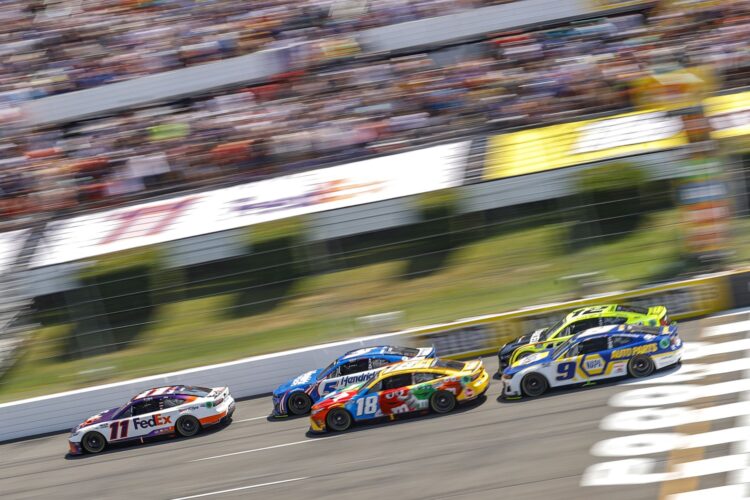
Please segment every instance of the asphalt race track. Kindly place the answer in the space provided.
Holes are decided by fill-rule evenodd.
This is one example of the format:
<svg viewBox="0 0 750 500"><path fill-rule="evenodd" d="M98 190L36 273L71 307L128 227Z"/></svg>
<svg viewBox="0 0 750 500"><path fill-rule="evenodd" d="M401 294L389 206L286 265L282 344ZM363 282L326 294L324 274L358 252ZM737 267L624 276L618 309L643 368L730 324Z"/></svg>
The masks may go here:
<svg viewBox="0 0 750 500"><path fill-rule="evenodd" d="M240 402L231 425L187 439L166 438L154 443L117 447L96 456L67 457L67 433L0 445L0 496L4 499L29 498L114 498L135 499L217 498L274 498L419 499L431 498L576 499L582 498L690 500L696 498L730 499L746 486L748 442L736 442L734 426L750 425L746 414L723 418L706 414L681 425L652 430L601 430L603 418L638 407L613 407L613 395L632 402L629 391L652 387L682 371L692 363L721 363L724 373L707 373L683 384L698 385L734 381L724 393L676 405L703 408L745 401L749 390L735 387L749 371L743 368L749 340L746 313L681 324L681 336L688 342L730 343L731 352L705 351L706 356L686 361L678 372L664 373L645 384L624 382L556 392L536 400L498 401L500 382L494 379L485 400L445 416L420 416L361 426L342 434L317 437L307 436L308 418L268 421L270 397ZM644 433L675 433L696 434L722 430L694 443L666 451L648 441L619 452L620 445L594 445L606 440ZM599 463L635 459L652 459L652 470L644 469L634 475L603 474ZM708 340L705 333L717 324L731 325ZM678 473L679 464L698 460L697 466ZM681 492L721 487L703 496ZM484 359L489 370L497 368L495 358ZM684 383L672 382L670 388Z"/></svg>

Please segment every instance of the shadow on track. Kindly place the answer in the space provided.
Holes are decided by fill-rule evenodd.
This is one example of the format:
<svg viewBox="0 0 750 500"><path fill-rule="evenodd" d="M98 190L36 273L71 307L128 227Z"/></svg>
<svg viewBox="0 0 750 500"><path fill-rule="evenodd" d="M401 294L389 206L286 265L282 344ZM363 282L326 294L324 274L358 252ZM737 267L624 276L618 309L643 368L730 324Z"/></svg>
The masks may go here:
<svg viewBox="0 0 750 500"><path fill-rule="evenodd" d="M434 413L429 410L425 410L418 412L396 415L394 420L389 420L389 417L379 417L375 419L361 422L354 422L351 428L342 432L336 432L314 433L309 430L305 433L306 437L313 439L338 435L345 435L349 434L387 426L391 426L438 418L446 417L467 412L484 404L488 399L486 395L482 395L475 400L457 406L453 411L443 414Z"/></svg>

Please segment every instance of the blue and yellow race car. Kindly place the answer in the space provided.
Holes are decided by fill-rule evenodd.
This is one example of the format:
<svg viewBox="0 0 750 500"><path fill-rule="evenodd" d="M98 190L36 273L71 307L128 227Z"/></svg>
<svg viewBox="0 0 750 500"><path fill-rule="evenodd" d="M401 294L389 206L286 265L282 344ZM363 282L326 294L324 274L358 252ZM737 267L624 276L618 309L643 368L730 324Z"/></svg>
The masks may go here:
<svg viewBox="0 0 750 500"><path fill-rule="evenodd" d="M434 347L416 348L385 345L362 348L348 352L332 362L325 368L306 372L278 387L273 393L273 417L308 414L313 403L330 393L351 385L367 381L373 378L384 368L394 363L412 359L435 358L435 351Z"/></svg>
<svg viewBox="0 0 750 500"><path fill-rule="evenodd" d="M502 372L503 397L515 397L520 396L537 397L554 387L586 383L606 379L629 376L634 377L647 377L655 371L679 363L682 356L683 344L677 332L677 325L673 324L665 327L654 327L639 325L617 325L596 327L575 335L555 348L531 354L519 360Z"/></svg>

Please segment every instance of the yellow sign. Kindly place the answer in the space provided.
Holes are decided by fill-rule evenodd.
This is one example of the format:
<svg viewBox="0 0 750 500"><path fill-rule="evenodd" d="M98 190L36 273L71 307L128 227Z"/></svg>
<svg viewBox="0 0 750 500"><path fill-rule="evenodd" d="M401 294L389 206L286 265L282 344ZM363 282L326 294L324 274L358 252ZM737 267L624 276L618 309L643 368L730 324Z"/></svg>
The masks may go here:
<svg viewBox="0 0 750 500"><path fill-rule="evenodd" d="M704 102L705 113L709 120L712 130L712 137L715 139L723 139L741 136L750 134L750 92L742 92L731 94L718 96L707 98Z"/></svg>
<svg viewBox="0 0 750 500"><path fill-rule="evenodd" d="M489 139L485 167L485 179L498 179L544 171L628 155L679 147L689 143L681 118L669 115L662 111L651 111L625 114L607 118L568 123L495 136Z"/></svg>
<svg viewBox="0 0 750 500"><path fill-rule="evenodd" d="M592 10L610 10L636 6L648 6L657 2L654 0L590 0Z"/></svg>

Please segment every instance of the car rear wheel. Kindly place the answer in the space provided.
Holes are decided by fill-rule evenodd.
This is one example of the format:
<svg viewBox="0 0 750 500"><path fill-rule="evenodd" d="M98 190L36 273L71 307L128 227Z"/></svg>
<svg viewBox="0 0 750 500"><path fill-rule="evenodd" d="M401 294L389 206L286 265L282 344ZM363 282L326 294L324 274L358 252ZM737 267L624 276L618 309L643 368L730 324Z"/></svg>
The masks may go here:
<svg viewBox="0 0 750 500"><path fill-rule="evenodd" d="M529 373L522 379L521 387L524 394L529 397L536 397L540 396L546 392L549 385L545 377L537 373Z"/></svg>
<svg viewBox="0 0 750 500"><path fill-rule="evenodd" d="M82 442L82 446L86 452L94 454L103 451L106 445L106 441L102 434L95 432L90 432L83 436Z"/></svg>
<svg viewBox="0 0 750 500"><path fill-rule="evenodd" d="M430 399L430 406L433 411L440 414L448 413L454 409L456 405L456 398L451 392L445 391L436 391Z"/></svg>
<svg viewBox="0 0 750 500"><path fill-rule="evenodd" d="M631 359L628 364L628 371L631 376L635 378L640 378L650 376L655 370L655 366L651 358L646 355L639 355Z"/></svg>
<svg viewBox="0 0 750 500"><path fill-rule="evenodd" d="M175 425L176 432L181 436L185 437L189 437L193 436L199 432L200 428L200 424L197 418L193 416L189 415L185 415L178 419Z"/></svg>
<svg viewBox="0 0 750 500"><path fill-rule="evenodd" d="M288 407L290 412L294 415L303 415L309 413L312 405L312 402L310 398L307 394L300 392L295 392L289 396L288 401Z"/></svg>
<svg viewBox="0 0 750 500"><path fill-rule="evenodd" d="M328 414L326 418L326 424L328 429L334 431L339 432L347 430L352 425L352 418L348 411L341 408L333 408Z"/></svg>

